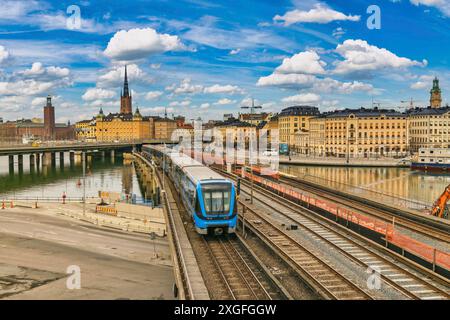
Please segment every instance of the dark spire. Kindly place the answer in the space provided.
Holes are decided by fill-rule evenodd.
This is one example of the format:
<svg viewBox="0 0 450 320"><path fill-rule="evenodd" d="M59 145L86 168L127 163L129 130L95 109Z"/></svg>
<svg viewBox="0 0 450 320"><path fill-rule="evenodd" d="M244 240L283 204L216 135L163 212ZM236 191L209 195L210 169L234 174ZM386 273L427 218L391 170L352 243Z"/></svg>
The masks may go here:
<svg viewBox="0 0 450 320"><path fill-rule="evenodd" d="M124 84L123 95L124 97L128 97L129 95L128 79L127 76L127 66L125 66L125 71Z"/></svg>

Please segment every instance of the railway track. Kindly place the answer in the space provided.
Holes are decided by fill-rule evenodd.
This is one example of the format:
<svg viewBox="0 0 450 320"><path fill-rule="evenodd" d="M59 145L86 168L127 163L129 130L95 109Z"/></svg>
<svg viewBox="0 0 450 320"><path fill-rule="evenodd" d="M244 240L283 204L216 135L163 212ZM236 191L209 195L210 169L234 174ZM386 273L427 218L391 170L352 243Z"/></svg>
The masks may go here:
<svg viewBox="0 0 450 320"><path fill-rule="evenodd" d="M179 212L183 221L190 242L203 277L211 298L217 300L282 300L290 298L284 288L280 288L280 286L273 276L262 267L251 251L245 244L240 237L231 235L221 237L205 236L199 235L196 231L191 218L185 210L183 205L179 205ZM177 203L182 204L174 186L168 178L165 182L168 184Z"/></svg>
<svg viewBox="0 0 450 320"><path fill-rule="evenodd" d="M251 227L252 231L277 252L305 277L312 283L313 287L326 298L340 300L370 300L373 298L362 289L358 287L339 273L330 265L303 246L272 221L248 207L245 214L245 223Z"/></svg>
<svg viewBox="0 0 450 320"><path fill-rule="evenodd" d="M237 300L268 300L286 298L280 295L280 291L273 284L271 279L269 279L259 266L255 265L254 261L242 244L239 239L233 236L225 236L227 237L204 238L204 243L220 274L221 279L226 286L230 299Z"/></svg>
<svg viewBox="0 0 450 320"><path fill-rule="evenodd" d="M450 299L449 290L441 289L437 284L433 284L431 279L424 280L422 276L414 273L410 271L368 248L367 243L358 241L347 235L347 230L343 230L342 226L333 224L325 218L318 215L265 189L258 186L254 186L254 198L265 206L281 215L294 224L298 225L315 240L323 242L337 250L351 260L360 265L378 271L383 281L388 285L397 290L410 299ZM242 188L241 190L249 195L249 191ZM248 188L248 181L242 181ZM448 289L448 281L446 281L446 286ZM262 194L264 192L263 197L257 196ZM271 200L271 202L267 202L267 198ZM431 276L428 272L427 276Z"/></svg>
<svg viewBox="0 0 450 320"><path fill-rule="evenodd" d="M359 212L379 219L386 222L391 223L395 216L395 223L409 230L430 238L446 242L450 242L450 235L448 232L441 230L436 227L395 214L377 207L372 206L368 204L347 199L344 197L320 187L310 183L306 183L298 179L286 177L281 177L280 180L283 183L300 190L305 190L331 202L351 208Z"/></svg>

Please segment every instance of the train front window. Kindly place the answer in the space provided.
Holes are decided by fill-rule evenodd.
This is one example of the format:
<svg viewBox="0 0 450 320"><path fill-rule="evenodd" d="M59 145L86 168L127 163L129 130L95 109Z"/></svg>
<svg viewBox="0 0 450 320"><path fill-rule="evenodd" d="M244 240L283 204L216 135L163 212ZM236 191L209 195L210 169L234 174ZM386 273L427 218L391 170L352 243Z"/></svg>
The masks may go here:
<svg viewBox="0 0 450 320"><path fill-rule="evenodd" d="M227 183L228 184L204 184L202 187L202 191L203 195L206 214L226 214L229 212L230 208L231 188L231 184Z"/></svg>

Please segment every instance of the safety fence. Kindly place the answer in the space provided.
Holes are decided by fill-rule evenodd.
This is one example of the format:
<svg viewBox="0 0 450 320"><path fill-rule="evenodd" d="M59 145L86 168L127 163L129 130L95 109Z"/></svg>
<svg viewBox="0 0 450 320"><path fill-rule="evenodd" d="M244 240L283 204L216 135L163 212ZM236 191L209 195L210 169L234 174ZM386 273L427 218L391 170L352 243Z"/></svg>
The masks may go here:
<svg viewBox="0 0 450 320"><path fill-rule="evenodd" d="M346 221L347 225L350 223L363 227L385 237L386 241L393 244L406 251L432 264L433 268L438 265L450 271L450 257L449 253L441 251L433 247L416 240L405 235L396 230L394 226L378 219L370 217L336 205L332 203L298 191L286 186L280 184L274 181L268 180L256 175L252 175L244 170L244 177L252 180L257 184L267 189L282 195L295 201L305 203L309 208L314 207L327 212L335 217L336 221ZM242 170L234 172L242 176Z"/></svg>

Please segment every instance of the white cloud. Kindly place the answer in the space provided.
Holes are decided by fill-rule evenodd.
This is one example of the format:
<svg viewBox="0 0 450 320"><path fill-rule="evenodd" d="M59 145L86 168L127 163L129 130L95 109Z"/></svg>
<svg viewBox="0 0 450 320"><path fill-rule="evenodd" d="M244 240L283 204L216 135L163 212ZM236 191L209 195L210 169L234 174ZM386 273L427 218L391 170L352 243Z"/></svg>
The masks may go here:
<svg viewBox="0 0 450 320"><path fill-rule="evenodd" d="M214 103L214 105L226 105L235 104L236 102L236 100L231 100L227 98L222 98L224 99L221 99Z"/></svg>
<svg viewBox="0 0 450 320"><path fill-rule="evenodd" d="M155 69L160 69L161 65L162 64L151 64L150 66L151 68L157 70Z"/></svg>
<svg viewBox="0 0 450 320"><path fill-rule="evenodd" d="M204 88L202 85L197 85L191 84L191 80L190 78L186 78L184 79L183 79L178 87L174 84L174 85L166 87L166 90L171 91L175 94L194 94L202 92Z"/></svg>
<svg viewBox="0 0 450 320"><path fill-rule="evenodd" d="M290 73L313 74L324 74L325 72L324 68L327 64L325 62L320 60L320 56L316 52L311 50L312 51L307 51L296 54L289 58L285 58L280 66L276 68L275 72L278 73L290 74Z"/></svg>
<svg viewBox="0 0 450 320"><path fill-rule="evenodd" d="M43 82L37 81L33 79L27 80L21 80L14 82L0 82L0 94L9 95L19 95L30 96L42 94L47 93L52 89L60 85L56 82Z"/></svg>
<svg viewBox="0 0 450 320"><path fill-rule="evenodd" d="M210 103L203 103L200 105L200 109L204 110L209 108L210 107Z"/></svg>
<svg viewBox="0 0 450 320"><path fill-rule="evenodd" d="M84 94L81 98L85 101L90 101L102 99L111 99L115 97L116 93L113 91L100 88L89 88Z"/></svg>
<svg viewBox="0 0 450 320"><path fill-rule="evenodd" d="M98 77L97 86L102 87L115 87L123 85L125 71L124 66L115 66L104 74ZM139 83L144 84L148 84L153 81L146 73L135 64L127 65L127 72L128 80L134 84Z"/></svg>
<svg viewBox="0 0 450 320"><path fill-rule="evenodd" d="M434 77L432 76L427 75L423 75L421 76L420 76L418 81L412 84L411 84L410 88L416 90L422 90L427 88L431 88L432 84L431 83Z"/></svg>
<svg viewBox="0 0 450 320"><path fill-rule="evenodd" d="M442 12L447 16L450 17L450 2L447 0L410 0L411 3L417 6L422 5L434 7L438 9Z"/></svg>
<svg viewBox="0 0 450 320"><path fill-rule="evenodd" d="M20 71L17 73L22 75L26 78L32 79L47 80L51 80L68 77L70 74L70 70L67 68L63 68L54 66L44 67L42 63L36 62L32 64L31 68L23 71Z"/></svg>
<svg viewBox="0 0 450 320"><path fill-rule="evenodd" d="M354 40L350 39L343 42L345 43L337 45L336 52L346 59L344 60L335 62L336 67L334 71L335 74L345 74L359 72L372 71L396 68L405 68L413 66L427 66L427 61L425 60L421 62L398 56L386 49L370 45L365 40Z"/></svg>
<svg viewBox="0 0 450 320"><path fill-rule="evenodd" d="M316 4L314 8L307 11L296 9L292 11L286 12L283 16L277 15L273 18L275 22L276 21L282 21L286 27L287 26L297 23L319 23L323 24L328 23L334 21L359 21L361 16L355 15L346 15L342 13L332 9L322 4Z"/></svg>
<svg viewBox="0 0 450 320"><path fill-rule="evenodd" d="M349 82L344 82L338 81L334 79L328 78L318 79L314 82L313 86L313 90L317 92L337 92L343 94L350 94L356 91L362 91L375 93L374 88L371 84L369 84L357 81Z"/></svg>
<svg viewBox="0 0 450 320"><path fill-rule="evenodd" d="M0 45L0 64L1 64L7 60L10 56L10 54L6 49L5 47Z"/></svg>
<svg viewBox="0 0 450 320"><path fill-rule="evenodd" d="M146 100L156 100L160 98L163 94L163 92L161 91L150 91L152 92L148 92L145 97Z"/></svg>
<svg viewBox="0 0 450 320"><path fill-rule="evenodd" d="M169 106L174 107L178 106L181 107L186 107L190 105L191 103L191 101L189 100L186 100L182 101L174 101L169 104Z"/></svg>
<svg viewBox="0 0 450 320"><path fill-rule="evenodd" d="M230 55L236 55L237 54L242 50L238 48L239 49L234 49L229 52Z"/></svg>
<svg viewBox="0 0 450 320"><path fill-rule="evenodd" d="M310 86L314 82L316 78L312 75L298 74L284 74L274 73L268 76L259 78L257 85L260 86L302 86L306 87Z"/></svg>
<svg viewBox="0 0 450 320"><path fill-rule="evenodd" d="M320 95L319 95L312 93L307 93L303 94L300 94L288 97L283 98L282 101L286 103L290 103L307 104L315 104L319 102L321 98Z"/></svg>
<svg viewBox="0 0 450 320"><path fill-rule="evenodd" d="M113 60L126 61L141 59L153 54L186 49L178 37L167 34L160 34L151 28L146 28L142 29L138 28L134 28L127 31L123 30L116 33L110 40L104 52L105 55Z"/></svg>
<svg viewBox="0 0 450 320"><path fill-rule="evenodd" d="M217 84L207 87L204 88L204 93L222 93L233 94L237 93L241 94L245 93L243 92L245 91L237 86L229 85L222 85Z"/></svg>
<svg viewBox="0 0 450 320"><path fill-rule="evenodd" d="M44 106L46 103L46 97L37 97L32 100L31 105L34 107L40 106Z"/></svg>

